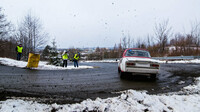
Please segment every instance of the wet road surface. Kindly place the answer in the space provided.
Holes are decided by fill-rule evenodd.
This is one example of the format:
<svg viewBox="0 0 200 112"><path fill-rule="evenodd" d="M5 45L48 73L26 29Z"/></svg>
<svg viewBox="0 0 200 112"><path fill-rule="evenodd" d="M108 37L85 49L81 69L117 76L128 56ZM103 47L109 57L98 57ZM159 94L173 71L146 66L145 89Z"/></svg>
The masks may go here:
<svg viewBox="0 0 200 112"><path fill-rule="evenodd" d="M97 97L105 98L114 96L118 96L117 92L129 89L140 90L147 90L149 94L153 94L169 92L179 91L181 88L193 83L193 77L199 76L200 72L199 68L200 66L199 64L161 64L160 72L156 81L154 81L147 77L141 76L127 77L127 79L120 79L117 69L117 63L85 63L83 62L79 65L88 65L97 67L92 69L86 69L64 70L32 70L19 68L15 67L11 67L0 65L0 100L4 100L13 96L18 97L29 97L36 98L39 102L52 103L70 103L79 102L88 98L94 99ZM179 84L180 81L186 81L182 84Z"/></svg>

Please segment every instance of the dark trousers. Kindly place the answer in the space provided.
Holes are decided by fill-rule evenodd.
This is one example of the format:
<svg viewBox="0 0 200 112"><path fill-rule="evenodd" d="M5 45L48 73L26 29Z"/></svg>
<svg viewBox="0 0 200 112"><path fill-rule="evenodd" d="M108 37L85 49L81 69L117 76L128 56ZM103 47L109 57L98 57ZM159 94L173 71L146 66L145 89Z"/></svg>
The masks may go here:
<svg viewBox="0 0 200 112"><path fill-rule="evenodd" d="M67 60L63 60L63 67L67 67Z"/></svg>
<svg viewBox="0 0 200 112"><path fill-rule="evenodd" d="M74 67L78 67L78 61L76 60L74 60Z"/></svg>
<svg viewBox="0 0 200 112"><path fill-rule="evenodd" d="M21 60L22 53L17 53L17 60Z"/></svg>

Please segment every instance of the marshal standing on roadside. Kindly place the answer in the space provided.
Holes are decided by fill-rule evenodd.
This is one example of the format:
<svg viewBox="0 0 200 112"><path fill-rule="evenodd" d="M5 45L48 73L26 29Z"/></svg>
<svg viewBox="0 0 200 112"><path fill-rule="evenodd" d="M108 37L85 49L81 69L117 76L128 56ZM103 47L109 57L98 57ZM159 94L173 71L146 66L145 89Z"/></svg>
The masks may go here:
<svg viewBox="0 0 200 112"><path fill-rule="evenodd" d="M19 44L16 48L17 56L17 60L20 60L22 55L23 49L22 44Z"/></svg>
<svg viewBox="0 0 200 112"><path fill-rule="evenodd" d="M78 61L80 57L80 53L76 53L74 56L74 61L73 59L74 63L74 67L79 67L78 62Z"/></svg>

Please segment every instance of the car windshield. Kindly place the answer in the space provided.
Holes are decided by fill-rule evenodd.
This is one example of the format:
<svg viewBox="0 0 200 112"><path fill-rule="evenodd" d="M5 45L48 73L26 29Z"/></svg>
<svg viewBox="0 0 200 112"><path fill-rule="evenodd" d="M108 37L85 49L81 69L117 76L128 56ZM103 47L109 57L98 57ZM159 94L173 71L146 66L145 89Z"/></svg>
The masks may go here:
<svg viewBox="0 0 200 112"><path fill-rule="evenodd" d="M148 51L142 50L138 50L130 49L129 51L128 49L125 55L126 56L132 56L145 57L150 57L150 55Z"/></svg>

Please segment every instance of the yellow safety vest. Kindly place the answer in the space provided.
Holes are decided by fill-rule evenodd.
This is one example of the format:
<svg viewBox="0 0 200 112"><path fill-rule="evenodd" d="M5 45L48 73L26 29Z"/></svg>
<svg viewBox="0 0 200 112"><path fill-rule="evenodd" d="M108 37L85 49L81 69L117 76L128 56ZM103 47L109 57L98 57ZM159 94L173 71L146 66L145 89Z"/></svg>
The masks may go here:
<svg viewBox="0 0 200 112"><path fill-rule="evenodd" d="M66 54L65 53L62 57L62 59L65 59L63 60L68 59L68 55Z"/></svg>
<svg viewBox="0 0 200 112"><path fill-rule="evenodd" d="M23 47L17 46L17 51L18 53L22 53Z"/></svg>
<svg viewBox="0 0 200 112"><path fill-rule="evenodd" d="M76 60L80 59L79 58L78 54L75 54L74 59Z"/></svg>

